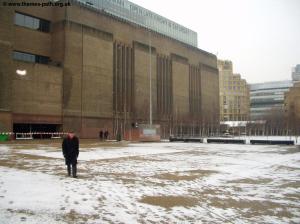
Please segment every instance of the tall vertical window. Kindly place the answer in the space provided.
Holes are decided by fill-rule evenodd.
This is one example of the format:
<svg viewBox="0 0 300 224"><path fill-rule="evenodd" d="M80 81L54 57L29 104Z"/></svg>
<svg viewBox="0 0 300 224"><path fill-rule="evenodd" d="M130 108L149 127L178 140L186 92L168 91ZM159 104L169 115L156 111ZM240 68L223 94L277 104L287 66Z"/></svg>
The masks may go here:
<svg viewBox="0 0 300 224"><path fill-rule="evenodd" d="M43 32L50 32L50 22L46 20L38 18L37 18L23 14L16 12L15 15L15 24L21 26L36 30Z"/></svg>

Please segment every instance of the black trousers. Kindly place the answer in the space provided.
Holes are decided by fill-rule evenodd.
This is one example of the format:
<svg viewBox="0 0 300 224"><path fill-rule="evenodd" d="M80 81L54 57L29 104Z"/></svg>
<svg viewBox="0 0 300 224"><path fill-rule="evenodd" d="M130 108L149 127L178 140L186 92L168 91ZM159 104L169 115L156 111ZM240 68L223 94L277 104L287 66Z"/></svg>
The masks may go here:
<svg viewBox="0 0 300 224"><path fill-rule="evenodd" d="M71 164L67 164L67 168L68 176L71 176L71 171L72 171L72 175L75 179L77 176L77 164L75 163ZM72 169L71 168L72 166Z"/></svg>

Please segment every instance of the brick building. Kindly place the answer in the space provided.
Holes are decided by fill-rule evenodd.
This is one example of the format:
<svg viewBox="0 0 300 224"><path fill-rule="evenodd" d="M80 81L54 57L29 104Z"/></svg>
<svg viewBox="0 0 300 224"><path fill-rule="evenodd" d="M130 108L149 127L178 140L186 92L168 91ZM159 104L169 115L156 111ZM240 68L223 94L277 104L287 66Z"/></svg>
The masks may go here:
<svg viewBox="0 0 300 224"><path fill-rule="evenodd" d="M115 135L117 129L124 131L134 124L149 123L150 110L153 118L153 124L161 124L161 133L165 137L179 129L187 132L189 128L219 122L219 80L216 56L197 48L195 33L154 13L150 17L161 24L143 25L140 21L144 21L142 12L153 13L125 0L114 1L110 0L96 0L85 2L73 0L70 6L22 6L20 1L5 1L20 4L4 6L1 1L0 16L0 131L26 132L31 131L67 131L72 129L84 138L97 138L100 129L107 129ZM168 25L168 32L160 28ZM45 3L50 1L34 1L30 2ZM62 4L66 1L59 1L52 4ZM151 75L151 92L150 89L150 73Z"/></svg>
<svg viewBox="0 0 300 224"><path fill-rule="evenodd" d="M289 129L295 134L299 135L300 133L300 82L295 82L292 87L290 87L288 91L284 93L284 106L285 116Z"/></svg>
<svg viewBox="0 0 300 224"><path fill-rule="evenodd" d="M232 62L227 60L223 61L219 59L218 64L220 79L219 78L220 93L220 121L245 121L249 120L250 101L249 96L249 86L246 81L246 80L241 78L240 74L234 74L233 69Z"/></svg>

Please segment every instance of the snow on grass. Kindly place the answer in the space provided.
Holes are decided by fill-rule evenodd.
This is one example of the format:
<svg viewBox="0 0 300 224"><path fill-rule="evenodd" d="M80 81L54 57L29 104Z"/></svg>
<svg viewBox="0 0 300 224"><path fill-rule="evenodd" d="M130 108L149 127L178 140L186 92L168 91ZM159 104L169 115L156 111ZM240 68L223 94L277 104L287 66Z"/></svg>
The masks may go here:
<svg viewBox="0 0 300 224"><path fill-rule="evenodd" d="M23 221L27 223L157 223L173 223L180 222L193 223L197 221L205 223L255 223L259 222L274 223L300 222L300 149L296 146L273 146L185 143L137 143L122 147L106 147L94 145L89 148L82 149L79 156L78 173L79 179L65 177L66 170L60 149L44 145L38 145L30 149L17 148L13 145L0 145L0 223L17 223Z"/></svg>
<svg viewBox="0 0 300 224"><path fill-rule="evenodd" d="M59 203L61 199L62 189L59 182L56 177L47 175L42 173L35 173L26 171L0 167L0 219L1 223L18 223L21 221L27 221L31 220L30 223L38 223L41 219L45 221L49 220L50 221L45 223L50 223L54 220L49 217L49 212L59 211L60 205Z"/></svg>
<svg viewBox="0 0 300 224"><path fill-rule="evenodd" d="M3 153L3 155L7 153L10 149L8 146L4 145L0 145L0 155L2 155Z"/></svg>
<svg viewBox="0 0 300 224"><path fill-rule="evenodd" d="M60 184L54 176L50 176L42 173L36 173L25 171L13 169L8 169L0 167L1 176L0 178L2 195L1 206L10 209L22 209L26 208L35 211L52 209L59 209L59 205L55 202L59 201L62 190Z"/></svg>
<svg viewBox="0 0 300 224"><path fill-rule="evenodd" d="M112 149L110 148L95 148L93 147L89 148L89 151L80 151L80 155L78 159L82 161L87 161L103 159L110 159L126 157L138 156L145 155L158 154L178 152L183 150L171 148L171 144L165 143L154 143L154 145L148 144L141 145L135 144L130 144L129 147L123 148L116 148ZM34 149L30 150L20 150L19 153L24 154L28 154L47 157L56 158L62 158L62 153L59 149L54 151L51 148L45 149L45 147L41 148L40 146L39 150Z"/></svg>

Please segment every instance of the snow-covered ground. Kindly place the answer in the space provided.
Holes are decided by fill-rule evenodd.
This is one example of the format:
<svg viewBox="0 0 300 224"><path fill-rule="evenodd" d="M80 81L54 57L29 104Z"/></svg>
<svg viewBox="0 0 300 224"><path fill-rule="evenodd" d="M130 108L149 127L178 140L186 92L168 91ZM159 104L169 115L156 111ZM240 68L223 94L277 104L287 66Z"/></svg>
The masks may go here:
<svg viewBox="0 0 300 224"><path fill-rule="evenodd" d="M0 223L300 223L300 146L274 146L184 143L137 143L125 146L113 147L95 144L87 146L82 145L79 159L77 179L66 177L66 172L59 145L35 144L15 144L0 145Z"/></svg>

